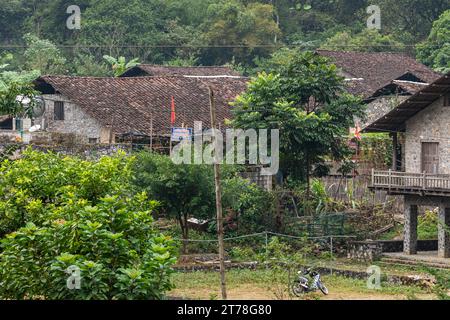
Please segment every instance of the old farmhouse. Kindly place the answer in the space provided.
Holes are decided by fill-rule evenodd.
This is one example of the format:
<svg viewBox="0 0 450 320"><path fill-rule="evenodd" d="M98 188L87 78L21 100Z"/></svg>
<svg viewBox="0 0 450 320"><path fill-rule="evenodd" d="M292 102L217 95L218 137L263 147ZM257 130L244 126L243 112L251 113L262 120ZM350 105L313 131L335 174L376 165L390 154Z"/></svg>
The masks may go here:
<svg viewBox="0 0 450 320"><path fill-rule="evenodd" d="M340 70L341 75L345 78L348 91L355 95L361 96L367 105L367 118L364 123L358 124L363 128L391 110L397 106L406 99L430 83L438 79L441 75L412 58L406 55L398 53L388 53L382 52L376 53L358 52L336 51L318 50L317 53L330 59Z"/></svg>
<svg viewBox="0 0 450 320"><path fill-rule="evenodd" d="M450 72L419 91L394 109L371 124L366 128L366 132L387 132L393 134L394 148L396 150L397 137L398 133L404 135L404 144L405 162L403 171L372 171L372 188L381 190L385 190L394 195L404 196L405 210L404 250L405 254L417 254L417 226L418 206L428 206L439 207L439 216L438 255L442 258L450 258L450 235L448 231L450 227Z"/></svg>
<svg viewBox="0 0 450 320"><path fill-rule="evenodd" d="M193 121L202 121L205 127L210 126L208 86L216 89L217 118L223 127L226 119L232 118L228 103L246 88L247 78L215 78L201 79L193 77L173 76L106 78L55 76L39 77L35 82L35 86L42 94L46 105L44 115L33 120L28 126L39 125L42 131L76 135L78 143L112 143L119 142L122 137L130 134L156 138L160 142L170 137L171 125L171 105L172 97L175 104L176 120L173 126L184 127L193 127Z"/></svg>
<svg viewBox="0 0 450 320"><path fill-rule="evenodd" d="M35 81L36 89L41 92L45 102L45 113L34 119L0 119L0 137L10 141L20 137L25 143L45 137L53 139L49 133L56 133L75 136L77 143L111 143L122 142L128 136L138 136L147 141L155 139L155 145L162 144L170 134L171 98L175 101L177 127L192 127L194 120L204 121L206 128L209 123L209 114L208 86L212 84L217 90L217 109L218 121L222 127L231 116L230 102L245 89L248 78L243 77L228 67L173 67L142 64L129 69L119 78L74 77L62 76L43 76ZM337 65L345 79L349 92L363 97L368 105L368 123L372 122L439 77L436 73L413 59L400 54L341 52L318 50L317 54L327 57ZM39 127L39 132L30 132L29 129Z"/></svg>

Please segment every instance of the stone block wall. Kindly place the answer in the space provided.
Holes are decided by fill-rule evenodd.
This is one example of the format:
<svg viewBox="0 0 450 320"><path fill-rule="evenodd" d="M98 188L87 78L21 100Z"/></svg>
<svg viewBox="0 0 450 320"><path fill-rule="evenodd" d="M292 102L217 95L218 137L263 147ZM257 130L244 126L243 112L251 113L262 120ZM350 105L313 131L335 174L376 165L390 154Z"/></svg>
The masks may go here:
<svg viewBox="0 0 450 320"><path fill-rule="evenodd" d="M93 139L97 139L97 143L108 143L109 137L109 130L103 128L101 124L90 116L79 107L63 96L58 94L54 94L52 95L43 95L45 102L45 112L43 116L35 120L35 124L39 124L49 132L55 132L73 134L81 137L81 143L88 143L90 138ZM54 120L54 107L55 101L64 101L64 120Z"/></svg>
<svg viewBox="0 0 450 320"><path fill-rule="evenodd" d="M430 106L406 122L406 140L405 145L406 167L406 172L417 173L421 173L421 156L422 142L439 142L439 174L450 174L450 107L443 107L444 98L440 98Z"/></svg>
<svg viewBox="0 0 450 320"><path fill-rule="evenodd" d="M350 242L349 245L347 256L350 260L351 259L364 262L369 262L377 260L381 258L382 252L382 244L376 241L358 241L354 242Z"/></svg>

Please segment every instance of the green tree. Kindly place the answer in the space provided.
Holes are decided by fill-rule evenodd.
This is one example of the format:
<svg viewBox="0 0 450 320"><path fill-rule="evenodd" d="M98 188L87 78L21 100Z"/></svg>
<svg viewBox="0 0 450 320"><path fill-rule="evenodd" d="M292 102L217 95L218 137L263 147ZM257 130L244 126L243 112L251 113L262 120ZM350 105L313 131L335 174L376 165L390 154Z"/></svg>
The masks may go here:
<svg viewBox="0 0 450 320"><path fill-rule="evenodd" d="M446 10L434 23L430 34L427 40L417 46L417 56L420 61L438 71L445 73L450 71L450 10Z"/></svg>
<svg viewBox="0 0 450 320"><path fill-rule="evenodd" d="M360 34L352 35L347 32L340 32L328 39L322 44L321 49L340 51L344 50L348 51L371 52L384 52L388 51L393 52L403 51L405 48L404 44L396 40L390 35L383 35L378 30L364 29Z"/></svg>
<svg viewBox="0 0 450 320"><path fill-rule="evenodd" d="M410 39L413 43L424 39L428 34L434 21L446 10L450 7L450 0L379 0L378 5L380 6L382 18L382 28L387 32L393 35L398 35L396 39Z"/></svg>
<svg viewBox="0 0 450 320"><path fill-rule="evenodd" d="M110 67L106 63L102 62L98 62L94 56L88 54L84 54L80 53L76 57L73 64L74 74L78 76L91 76L98 77L111 76L114 74Z"/></svg>
<svg viewBox="0 0 450 320"><path fill-rule="evenodd" d="M24 53L26 61L25 65L28 70L39 70L43 74L63 74L67 72L68 68L66 65L66 60L56 45L48 40L41 39L28 33L24 38L27 44L27 48Z"/></svg>
<svg viewBox="0 0 450 320"><path fill-rule="evenodd" d="M121 0L98 0L88 6L83 13L82 27L78 43L89 46L102 46L104 54L115 57L120 56L131 56L138 57L143 61L161 61L161 57L164 55L159 48L152 48L153 45L162 45L166 36L166 5L165 1L159 0L131 0L126 2ZM89 53L98 57L98 50Z"/></svg>
<svg viewBox="0 0 450 320"><path fill-rule="evenodd" d="M32 80L36 79L39 75L39 71L25 72L9 71L9 62L14 59L12 54L8 54L0 58L0 114L13 116L15 117L32 116L32 111L35 103L34 96L36 92L31 84ZM25 101L31 101L27 104L23 103ZM21 100L17 98L21 96Z"/></svg>
<svg viewBox="0 0 450 320"><path fill-rule="evenodd" d="M59 155L51 152L40 152L27 149L20 159L13 161L5 160L0 165L0 235L2 242L2 250L0 254L0 299L161 299L166 291L171 288L170 280L171 266L175 261L175 248L172 240L160 234L153 226L152 213L158 205L156 201L148 199L145 194L134 194L130 185L131 169L134 159L122 153L112 157L104 157L94 161L82 160L75 157ZM67 287L68 271L75 265L81 272L81 290L71 290Z"/></svg>
<svg viewBox="0 0 450 320"><path fill-rule="evenodd" d="M262 73L250 82L247 90L235 100L233 109L234 117L232 124L238 128L263 128L280 130L280 165L285 176L299 179L308 182L308 189L311 174L319 175L325 171L324 162L327 158L338 159L344 158L349 152L345 138L348 134L348 128L352 126L354 116L363 117L364 111L360 99L344 93L342 78L338 76L336 68L329 60L311 52L299 53L290 61L277 70L278 74L268 74Z"/></svg>
<svg viewBox="0 0 450 320"><path fill-rule="evenodd" d="M145 152L140 154L134 168L135 176L134 183L139 189L146 192L150 196L161 203L161 207L164 214L177 220L182 230L182 236L184 240L189 239L189 234L188 219L193 215L198 218L209 218L215 212L214 207L215 200L213 182L212 168L205 165L175 165L169 157ZM187 242L183 241L183 252L187 252Z"/></svg>
<svg viewBox="0 0 450 320"><path fill-rule="evenodd" d="M103 58L110 64L116 78L123 74L126 70L135 66L139 64L138 59L138 58L133 59L127 62L126 63L126 58L122 56L116 59L116 58L106 55Z"/></svg>
<svg viewBox="0 0 450 320"><path fill-rule="evenodd" d="M249 64L254 56L263 56L269 54L272 50L271 48L263 47L274 43L275 37L281 34L279 29L273 18L273 6L259 3L250 3L246 5L236 0L231 1L218 1L218 3L211 4L208 8L207 18L202 26L204 43L213 47L203 49L201 62L205 64L224 64L231 61L233 57L239 62L245 63Z"/></svg>

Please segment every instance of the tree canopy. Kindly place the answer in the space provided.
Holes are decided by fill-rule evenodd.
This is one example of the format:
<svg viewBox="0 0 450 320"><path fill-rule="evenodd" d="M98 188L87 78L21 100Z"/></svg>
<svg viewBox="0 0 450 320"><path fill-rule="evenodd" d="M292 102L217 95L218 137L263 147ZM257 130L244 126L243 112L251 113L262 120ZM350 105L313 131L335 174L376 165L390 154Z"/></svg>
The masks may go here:
<svg viewBox="0 0 450 320"><path fill-rule="evenodd" d="M3 0L0 9L0 43L11 46L1 50L15 55L14 65L19 69L35 67L35 62L42 68L42 59L52 50L50 57L55 57L51 44L59 48L58 57L48 71L80 75L111 75L103 61L103 55L117 57L123 56L129 59L138 58L140 62L177 65L206 65L230 63L247 69L255 67L255 60L266 58L281 46L293 46L311 49L322 47L341 50L396 51L415 53L410 48L424 41L437 45L448 43L448 35L440 33L439 41L432 34L432 25L450 6L450 0L381 0L377 3L381 9L381 31L368 31L366 24L368 18L367 7L373 4L370 0L331 0L327 1L301 0L134 0L125 2L120 0L83 0L76 2L81 10L81 30L70 30L65 26L69 15L65 10L73 3L68 0ZM440 62L426 62L439 68L448 61L445 47L437 58ZM41 58L32 58L37 61L28 62L26 51ZM31 45L45 53L30 51ZM445 27L445 15L441 24Z"/></svg>
<svg viewBox="0 0 450 320"><path fill-rule="evenodd" d="M354 124L354 116L363 117L364 109L359 99L343 92L343 80L337 73L336 67L325 58L310 52L298 52L287 62L278 66L270 74L262 73L252 79L246 92L239 96L235 102L233 125L240 128L280 129L280 158L281 169L285 177L291 176L308 182L311 174L321 175L326 172L325 159L343 159L349 150L347 146L348 128Z"/></svg>
<svg viewBox="0 0 450 320"><path fill-rule="evenodd" d="M444 73L450 71L450 10L447 10L442 14L438 20L434 22L431 32L427 40L422 43L418 46L418 58L425 64L435 69Z"/></svg>

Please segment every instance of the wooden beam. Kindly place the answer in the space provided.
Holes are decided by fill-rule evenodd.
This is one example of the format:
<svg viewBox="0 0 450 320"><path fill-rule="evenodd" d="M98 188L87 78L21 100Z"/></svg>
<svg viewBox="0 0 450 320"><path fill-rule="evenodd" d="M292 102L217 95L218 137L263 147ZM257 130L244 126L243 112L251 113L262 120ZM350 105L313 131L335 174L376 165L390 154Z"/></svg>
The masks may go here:
<svg viewBox="0 0 450 320"><path fill-rule="evenodd" d="M395 133L391 133L393 143L392 158L392 170L396 171L397 169L397 158L398 140L398 135L396 131Z"/></svg>
<svg viewBox="0 0 450 320"><path fill-rule="evenodd" d="M442 92L419 92L420 95L429 96L441 96L442 94Z"/></svg>

